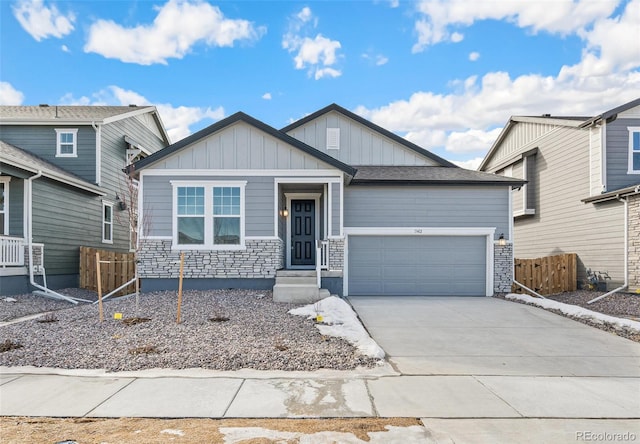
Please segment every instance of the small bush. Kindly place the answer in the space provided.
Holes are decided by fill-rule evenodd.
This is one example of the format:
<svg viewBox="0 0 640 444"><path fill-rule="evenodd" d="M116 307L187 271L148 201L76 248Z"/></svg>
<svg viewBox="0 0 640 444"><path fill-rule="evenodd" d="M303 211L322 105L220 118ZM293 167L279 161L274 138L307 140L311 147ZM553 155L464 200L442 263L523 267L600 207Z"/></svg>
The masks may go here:
<svg viewBox="0 0 640 444"><path fill-rule="evenodd" d="M20 344L9 339L8 339L1 343L0 344L0 353L16 349L18 349L24 347Z"/></svg>
<svg viewBox="0 0 640 444"><path fill-rule="evenodd" d="M136 325L137 324L151 321L151 319L149 318L134 317L130 318L126 318L122 320L122 323L128 326Z"/></svg>
<svg viewBox="0 0 640 444"><path fill-rule="evenodd" d="M154 345L146 345L144 346L137 347L129 350L129 354L137 355L140 354L148 354L157 353L159 352L156 346Z"/></svg>
<svg viewBox="0 0 640 444"><path fill-rule="evenodd" d="M38 319L37 320L38 323L49 323L58 322L58 319L51 313L49 313L44 316Z"/></svg>

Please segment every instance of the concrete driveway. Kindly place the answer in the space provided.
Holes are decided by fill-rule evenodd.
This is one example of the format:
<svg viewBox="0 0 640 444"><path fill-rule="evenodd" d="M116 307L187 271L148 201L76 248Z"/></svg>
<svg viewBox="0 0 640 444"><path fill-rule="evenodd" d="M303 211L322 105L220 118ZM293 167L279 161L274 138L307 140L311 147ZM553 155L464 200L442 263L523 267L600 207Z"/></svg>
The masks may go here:
<svg viewBox="0 0 640 444"><path fill-rule="evenodd" d="M380 413L409 414L420 411L421 416L430 416L429 407L436 393L439 404L433 408L443 409L442 401L450 402L452 414L459 417L469 417L480 412L476 409L466 410L472 406L482 406L481 416L509 416L508 412L500 411L507 406L519 415L526 417L601 418L640 418L640 344L588 326L541 309L493 298L451 297L351 297L350 301L371 335L387 353L389 361L403 376L371 382L370 389Z"/></svg>

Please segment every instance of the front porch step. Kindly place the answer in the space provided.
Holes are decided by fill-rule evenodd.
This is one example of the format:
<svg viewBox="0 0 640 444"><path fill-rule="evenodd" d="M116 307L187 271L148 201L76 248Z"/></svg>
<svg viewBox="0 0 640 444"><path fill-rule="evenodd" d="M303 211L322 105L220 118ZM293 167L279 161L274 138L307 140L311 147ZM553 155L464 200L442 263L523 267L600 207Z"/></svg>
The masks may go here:
<svg viewBox="0 0 640 444"><path fill-rule="evenodd" d="M273 289L273 300L277 302L298 303L302 304L315 302L331 295L327 289L318 289L317 284L316 272L305 270L279 270L276 274L276 283Z"/></svg>

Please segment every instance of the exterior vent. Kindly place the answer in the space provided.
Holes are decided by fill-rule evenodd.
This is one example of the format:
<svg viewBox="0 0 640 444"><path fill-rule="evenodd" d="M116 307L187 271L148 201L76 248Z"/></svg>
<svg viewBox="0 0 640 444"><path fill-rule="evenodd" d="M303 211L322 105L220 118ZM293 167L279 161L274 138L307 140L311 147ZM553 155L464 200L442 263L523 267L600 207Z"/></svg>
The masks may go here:
<svg viewBox="0 0 640 444"><path fill-rule="evenodd" d="M129 104L129 107L137 107L137 105L135 104Z"/></svg>
<svg viewBox="0 0 640 444"><path fill-rule="evenodd" d="M327 128L327 149L340 149L340 128Z"/></svg>
<svg viewBox="0 0 640 444"><path fill-rule="evenodd" d="M49 105L47 104L39 104L39 107L49 107Z"/></svg>
<svg viewBox="0 0 640 444"><path fill-rule="evenodd" d="M551 117L551 114L543 114L542 117Z"/></svg>

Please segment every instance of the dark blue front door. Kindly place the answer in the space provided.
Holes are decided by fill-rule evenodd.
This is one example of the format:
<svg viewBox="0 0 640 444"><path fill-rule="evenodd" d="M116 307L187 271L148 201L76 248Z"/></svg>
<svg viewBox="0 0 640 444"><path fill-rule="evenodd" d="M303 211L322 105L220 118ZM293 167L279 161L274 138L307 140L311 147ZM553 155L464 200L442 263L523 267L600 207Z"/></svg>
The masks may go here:
<svg viewBox="0 0 640 444"><path fill-rule="evenodd" d="M311 265L315 265L315 200L292 200L291 205L292 209L291 214L291 266Z"/></svg>

